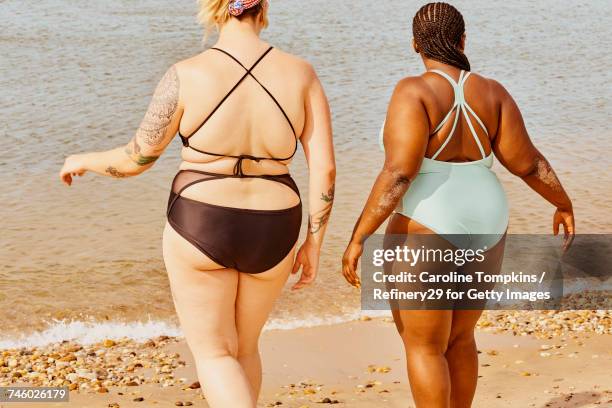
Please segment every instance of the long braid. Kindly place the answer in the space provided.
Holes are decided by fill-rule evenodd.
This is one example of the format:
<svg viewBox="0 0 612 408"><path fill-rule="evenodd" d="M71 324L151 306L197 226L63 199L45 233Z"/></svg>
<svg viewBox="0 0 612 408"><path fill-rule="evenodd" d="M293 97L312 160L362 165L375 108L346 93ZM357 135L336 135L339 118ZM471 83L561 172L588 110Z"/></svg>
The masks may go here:
<svg viewBox="0 0 612 408"><path fill-rule="evenodd" d="M465 31L465 25L462 14L454 7L448 3L440 2L429 3L419 9L413 20L413 33L419 52L429 58L469 71L471 67L468 59L464 53L459 50L458 46Z"/></svg>

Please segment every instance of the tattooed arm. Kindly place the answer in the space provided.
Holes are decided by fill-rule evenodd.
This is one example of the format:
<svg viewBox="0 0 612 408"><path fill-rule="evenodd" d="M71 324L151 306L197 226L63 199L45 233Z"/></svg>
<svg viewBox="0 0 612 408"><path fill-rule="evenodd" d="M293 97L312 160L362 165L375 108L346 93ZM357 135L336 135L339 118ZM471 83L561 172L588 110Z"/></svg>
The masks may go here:
<svg viewBox="0 0 612 408"><path fill-rule="evenodd" d="M425 154L428 140L429 126L427 113L419 95L419 78L408 78L401 81L396 87L390 102L384 132L385 160L384 165L377 178L363 210L354 228L352 236L343 258L343 274L345 278L352 286L360 287L360 282L357 272L357 264L363 250L363 242L367 236L373 234L391 214L408 188L410 183L417 174Z"/></svg>
<svg viewBox="0 0 612 408"><path fill-rule="evenodd" d="M310 84L307 90L305 101L305 124L301 139L309 169L309 211L308 230L306 240L299 250L296 259L293 270L294 275L302 266L302 276L292 289L299 289L313 282L317 274L320 252L324 236L330 216L335 194L335 162L332 137L331 117L327 99L316 73L309 66Z"/></svg>
<svg viewBox="0 0 612 408"><path fill-rule="evenodd" d="M179 80L176 67L172 66L165 74L157 86L148 109L136 133L127 145L109 151L80 154L68 157L60 173L60 178L69 186L72 182L72 177L76 175L81 176L88 170L103 175L116 178L123 178L138 175L153 166L177 132L182 113L182 109L179 99Z"/></svg>
<svg viewBox="0 0 612 408"><path fill-rule="evenodd" d="M557 208L553 218L553 231L556 236L559 231L559 226L563 225L565 238L564 243L564 250L568 249L574 237L575 229L572 203L550 164L543 155L533 144L528 134L519 108L509 93L500 84L494 83L501 97L500 106L500 120L493 148L497 158L511 173L519 177L537 193Z"/></svg>

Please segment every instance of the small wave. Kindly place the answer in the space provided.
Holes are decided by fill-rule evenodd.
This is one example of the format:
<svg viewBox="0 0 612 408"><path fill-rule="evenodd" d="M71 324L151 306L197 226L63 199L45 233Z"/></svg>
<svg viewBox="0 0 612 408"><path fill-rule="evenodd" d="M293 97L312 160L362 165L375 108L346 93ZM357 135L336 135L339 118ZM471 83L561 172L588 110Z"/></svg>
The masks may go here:
<svg viewBox="0 0 612 408"><path fill-rule="evenodd" d="M145 322L127 322L63 321L54 321L47 329L6 339L0 339L0 349L6 349L26 347L39 347L67 340L83 344L90 344L109 339L129 338L142 343L148 339L164 335L169 336L180 336L182 331L176 326L164 321L149 320Z"/></svg>
<svg viewBox="0 0 612 408"><path fill-rule="evenodd" d="M173 323L161 320L149 320L145 322L91 321L81 321L53 320L47 328L43 330L11 337L0 338L0 350L7 349L40 347L64 341L71 341L85 345L100 342L106 339L115 339L128 338L138 342L143 342L159 336L182 337L182 330ZM342 315L316 316L300 319L285 320L279 319L272 319L264 326L264 331L273 330L288 330L345 323L359 319L363 314L371 317L386 316L391 314L387 311L379 311L363 312L358 310Z"/></svg>
<svg viewBox="0 0 612 408"><path fill-rule="evenodd" d="M273 319L266 324L264 330L291 330L301 328L307 328L312 327L334 325L358 320L362 316L366 315L373 318L378 317L386 317L391 316L391 312L386 310L368 311L355 310L357 311L347 313L340 315L318 316L312 316L300 319L286 321Z"/></svg>

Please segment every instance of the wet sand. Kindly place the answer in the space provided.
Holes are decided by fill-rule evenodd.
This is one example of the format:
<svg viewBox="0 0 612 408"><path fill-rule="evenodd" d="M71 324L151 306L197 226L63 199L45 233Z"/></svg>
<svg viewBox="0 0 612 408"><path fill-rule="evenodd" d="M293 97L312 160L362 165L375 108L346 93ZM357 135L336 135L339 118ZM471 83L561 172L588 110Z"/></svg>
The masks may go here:
<svg viewBox="0 0 612 408"><path fill-rule="evenodd" d="M264 382L259 407L316 407L330 405L341 407L414 407L407 382L401 343L390 318L364 319L336 325L291 330L277 330L264 333L261 343L264 365ZM486 314L477 333L478 346L480 353L480 383L474 407L603 407L612 405L612 382L608 373L612 362L612 338L609 312L568 312L557 315L581 313L591 321L598 321L605 334L596 334L585 325L559 336L541 331L528 335L511 335L512 324L535 320L547 320L545 312L534 312L511 315L505 320ZM80 376L89 371L101 378L107 373L107 380L76 380L80 389L71 392L71 402L59 404L28 404L32 407L94 407L207 406L197 387L193 361L184 341L176 338L159 338L143 344L127 340L110 341L83 347L68 343L53 346L58 361L69 360L63 367L74 367ZM13 351L4 351L0 368L2 381L23 369L22 359L32 361L31 356L20 356ZM106 355L106 364L86 363L88 355ZM45 355L48 349L21 351ZM121 373L111 380L110 372ZM549 326L553 329L555 324L551 317ZM497 325L489 325L488 321L498 321ZM38 356L33 360L43 360Z"/></svg>

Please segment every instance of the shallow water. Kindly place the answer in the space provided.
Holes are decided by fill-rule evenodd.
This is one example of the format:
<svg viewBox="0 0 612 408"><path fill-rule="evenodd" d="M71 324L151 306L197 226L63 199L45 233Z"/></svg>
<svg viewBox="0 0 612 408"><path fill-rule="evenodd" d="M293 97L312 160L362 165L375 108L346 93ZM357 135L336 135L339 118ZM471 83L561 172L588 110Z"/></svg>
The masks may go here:
<svg viewBox="0 0 612 408"><path fill-rule="evenodd" d="M171 2L159 0L90 2L82 0L43 0L35 2L0 0L0 71L0 108L4 119L0 130L5 144L0 155L3 230L0 277L0 329L5 336L44 328L55 319L134 322L147 320L175 322L160 249L168 189L179 162L180 143L176 140L152 170L138 178L121 181L89 176L67 189L56 178L64 157L71 153L112 148L128 141L141 119L155 84L170 64L201 51L201 31L195 20L196 2ZM469 56L475 71L497 79L509 89L522 109L533 140L551 162L574 200L578 232L610 232L610 156L611 72L612 27L600 16L612 13L612 5L606 1L582 1L563 8L553 1L455 1L467 20ZM400 77L421 72L420 60L410 49L410 18L422 2L404 1L399 11L393 2L332 2L321 0L303 2L287 1L272 3L272 25L264 34L272 44L310 60L316 68L328 94L333 112L338 169L337 200L326 240L319 279L314 287L298 293L286 291L278 302L270 327L289 327L348 318L359 312L358 294L344 283L339 272L340 256L382 161L376 138L392 88ZM508 193L511 206L510 232L549 233L553 209L498 165L494 166ZM291 169L305 196L307 172L300 153Z"/></svg>

